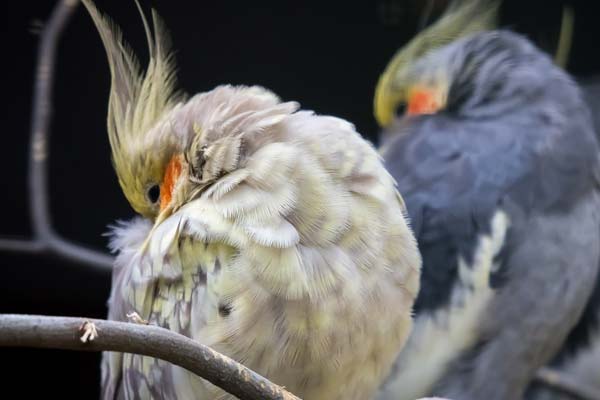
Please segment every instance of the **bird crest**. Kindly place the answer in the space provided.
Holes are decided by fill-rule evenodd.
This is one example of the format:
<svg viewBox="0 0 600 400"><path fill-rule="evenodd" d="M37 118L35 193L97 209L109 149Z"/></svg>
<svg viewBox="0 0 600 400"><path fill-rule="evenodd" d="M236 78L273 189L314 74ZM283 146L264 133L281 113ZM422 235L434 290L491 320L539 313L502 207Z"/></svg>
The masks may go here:
<svg viewBox="0 0 600 400"><path fill-rule="evenodd" d="M170 110L181 100L182 96L176 89L175 65L170 48L170 39L162 21L156 12L152 10L153 33L137 0L136 4L140 12L146 33L149 51L149 61L145 72L140 67L140 63L130 47L123 39L121 30L106 16L101 14L91 0L82 0L89 13L100 35L107 54L111 76L111 83L107 121L108 131L114 164L119 176L123 170L129 156L128 150L132 144L141 141L146 133Z"/></svg>

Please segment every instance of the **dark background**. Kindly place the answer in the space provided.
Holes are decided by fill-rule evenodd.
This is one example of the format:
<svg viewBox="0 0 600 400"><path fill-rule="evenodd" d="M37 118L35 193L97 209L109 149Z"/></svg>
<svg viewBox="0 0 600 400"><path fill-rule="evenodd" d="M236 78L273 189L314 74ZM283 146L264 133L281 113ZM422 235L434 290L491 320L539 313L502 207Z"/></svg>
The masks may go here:
<svg viewBox="0 0 600 400"><path fill-rule="evenodd" d="M141 1L146 11L152 4L160 12L172 33L181 85L188 93L206 91L221 83L264 85L286 100L296 100L308 109L349 119L368 138L375 140L377 129L371 111L372 95L378 76L393 53L417 31L419 18L426 1L413 0L269 2ZM107 241L101 235L112 221L134 215L121 194L111 166L105 124L109 75L105 55L92 21L81 6L69 24L59 48L51 139L50 186L51 210L56 230L65 237L101 250ZM26 189L27 150L38 21L46 20L54 1L18 2L6 2L0 37L2 77L0 184L0 236L26 237L31 234ZM105 301L110 291L110 276L66 261L33 256L0 254L0 312L79 316L103 318L106 312ZM4 395L17 392L20 399L38 396L69 398L98 398L99 354L60 351L1 348L0 355L3 371L0 377ZM559 29L563 1L506 1L502 9L502 24L527 35L544 48L553 51ZM568 70L579 77L589 77L600 70L600 53L596 45L600 28L591 2L572 3L576 13L574 42ZM133 1L98 1L99 8L107 12L124 28L125 36L143 60L146 55L144 31ZM440 11L445 1L434 2Z"/></svg>

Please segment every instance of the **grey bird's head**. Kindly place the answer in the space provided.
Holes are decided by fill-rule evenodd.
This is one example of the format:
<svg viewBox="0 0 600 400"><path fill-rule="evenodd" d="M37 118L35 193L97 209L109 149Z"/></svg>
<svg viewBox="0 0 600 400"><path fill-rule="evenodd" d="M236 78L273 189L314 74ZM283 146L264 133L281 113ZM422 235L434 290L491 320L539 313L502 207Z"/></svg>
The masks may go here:
<svg viewBox="0 0 600 400"><path fill-rule="evenodd" d="M531 42L517 34L496 29L500 0L454 0L437 22L421 32L397 52L388 64L377 85L374 100L374 116L383 129L392 124L396 115L423 115L446 111L463 116L476 117L495 115L514 109L523 103L539 99L549 81L564 79L552 65L553 60L537 49ZM559 41L554 61L558 66L564 66L570 45L573 20L571 8L565 7ZM549 71L540 75L538 71Z"/></svg>
<svg viewBox="0 0 600 400"><path fill-rule="evenodd" d="M397 122L402 125L407 124L416 117L431 114L442 114L453 117L470 118L515 118L525 113L531 114L531 108L526 106L535 105L539 117L552 120L564 118L565 110L580 107L581 96L575 82L555 66L551 58L539 50L523 36L509 31L496 30L472 34L429 52L405 69L410 72L412 81L403 90L408 93L406 110ZM382 130L382 142L387 143L390 135L400 130L392 128ZM382 114L381 107L392 107L390 103L381 103L374 109ZM398 110L396 105L390 112L393 118ZM391 94L395 89L391 87L386 90ZM563 102L552 101L558 98Z"/></svg>
<svg viewBox="0 0 600 400"><path fill-rule="evenodd" d="M445 107L453 77L452 72L459 72L458 65L453 66L449 65L456 58L447 52L443 54L436 51L462 38L478 32L494 29L499 1L477 0L465 0L454 2L437 22L420 33L396 53L379 79L374 96L374 112L377 122L384 128L391 124L398 109L405 108L408 114L424 114L433 113Z"/></svg>

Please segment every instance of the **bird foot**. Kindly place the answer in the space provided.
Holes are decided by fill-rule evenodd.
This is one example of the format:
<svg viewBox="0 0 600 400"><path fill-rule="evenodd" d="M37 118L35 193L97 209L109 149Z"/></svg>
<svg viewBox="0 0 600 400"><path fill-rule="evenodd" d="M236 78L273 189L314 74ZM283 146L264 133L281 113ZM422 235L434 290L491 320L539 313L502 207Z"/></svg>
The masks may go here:
<svg viewBox="0 0 600 400"><path fill-rule="evenodd" d="M140 315L136 312L135 311L125 315L127 316L127 317L130 321L131 322L138 324L142 324L146 325L150 324L148 323L150 322L140 317Z"/></svg>
<svg viewBox="0 0 600 400"><path fill-rule="evenodd" d="M94 339L98 337L98 333L95 324L89 321L85 321L79 328L79 331L83 333L80 337L81 342L85 343L93 341Z"/></svg>

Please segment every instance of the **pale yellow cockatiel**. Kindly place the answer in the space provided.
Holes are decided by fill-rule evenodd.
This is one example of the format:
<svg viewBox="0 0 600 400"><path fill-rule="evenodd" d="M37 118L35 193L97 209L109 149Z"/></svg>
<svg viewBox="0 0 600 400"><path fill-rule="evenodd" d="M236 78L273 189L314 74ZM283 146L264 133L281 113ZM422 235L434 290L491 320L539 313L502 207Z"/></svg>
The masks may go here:
<svg viewBox="0 0 600 400"><path fill-rule="evenodd" d="M101 35L108 56L112 77L108 118L108 129L115 168L124 193L134 209L143 216L115 227L111 246L118 255L114 271L109 318L124 321L132 311L149 322L182 333L229 356L307 400L371 399L410 333L412 304L419 288L420 255L404 214L403 202L375 150L346 121L299 110L296 102L284 102L264 88L221 86L185 101L174 92L173 67L160 20L154 15L154 36L145 20L151 54L147 71L142 75L133 56L121 40L120 32L98 12L90 0L83 0ZM106 353L103 362L103 398L222 399L232 397L185 370L159 360L131 354Z"/></svg>

